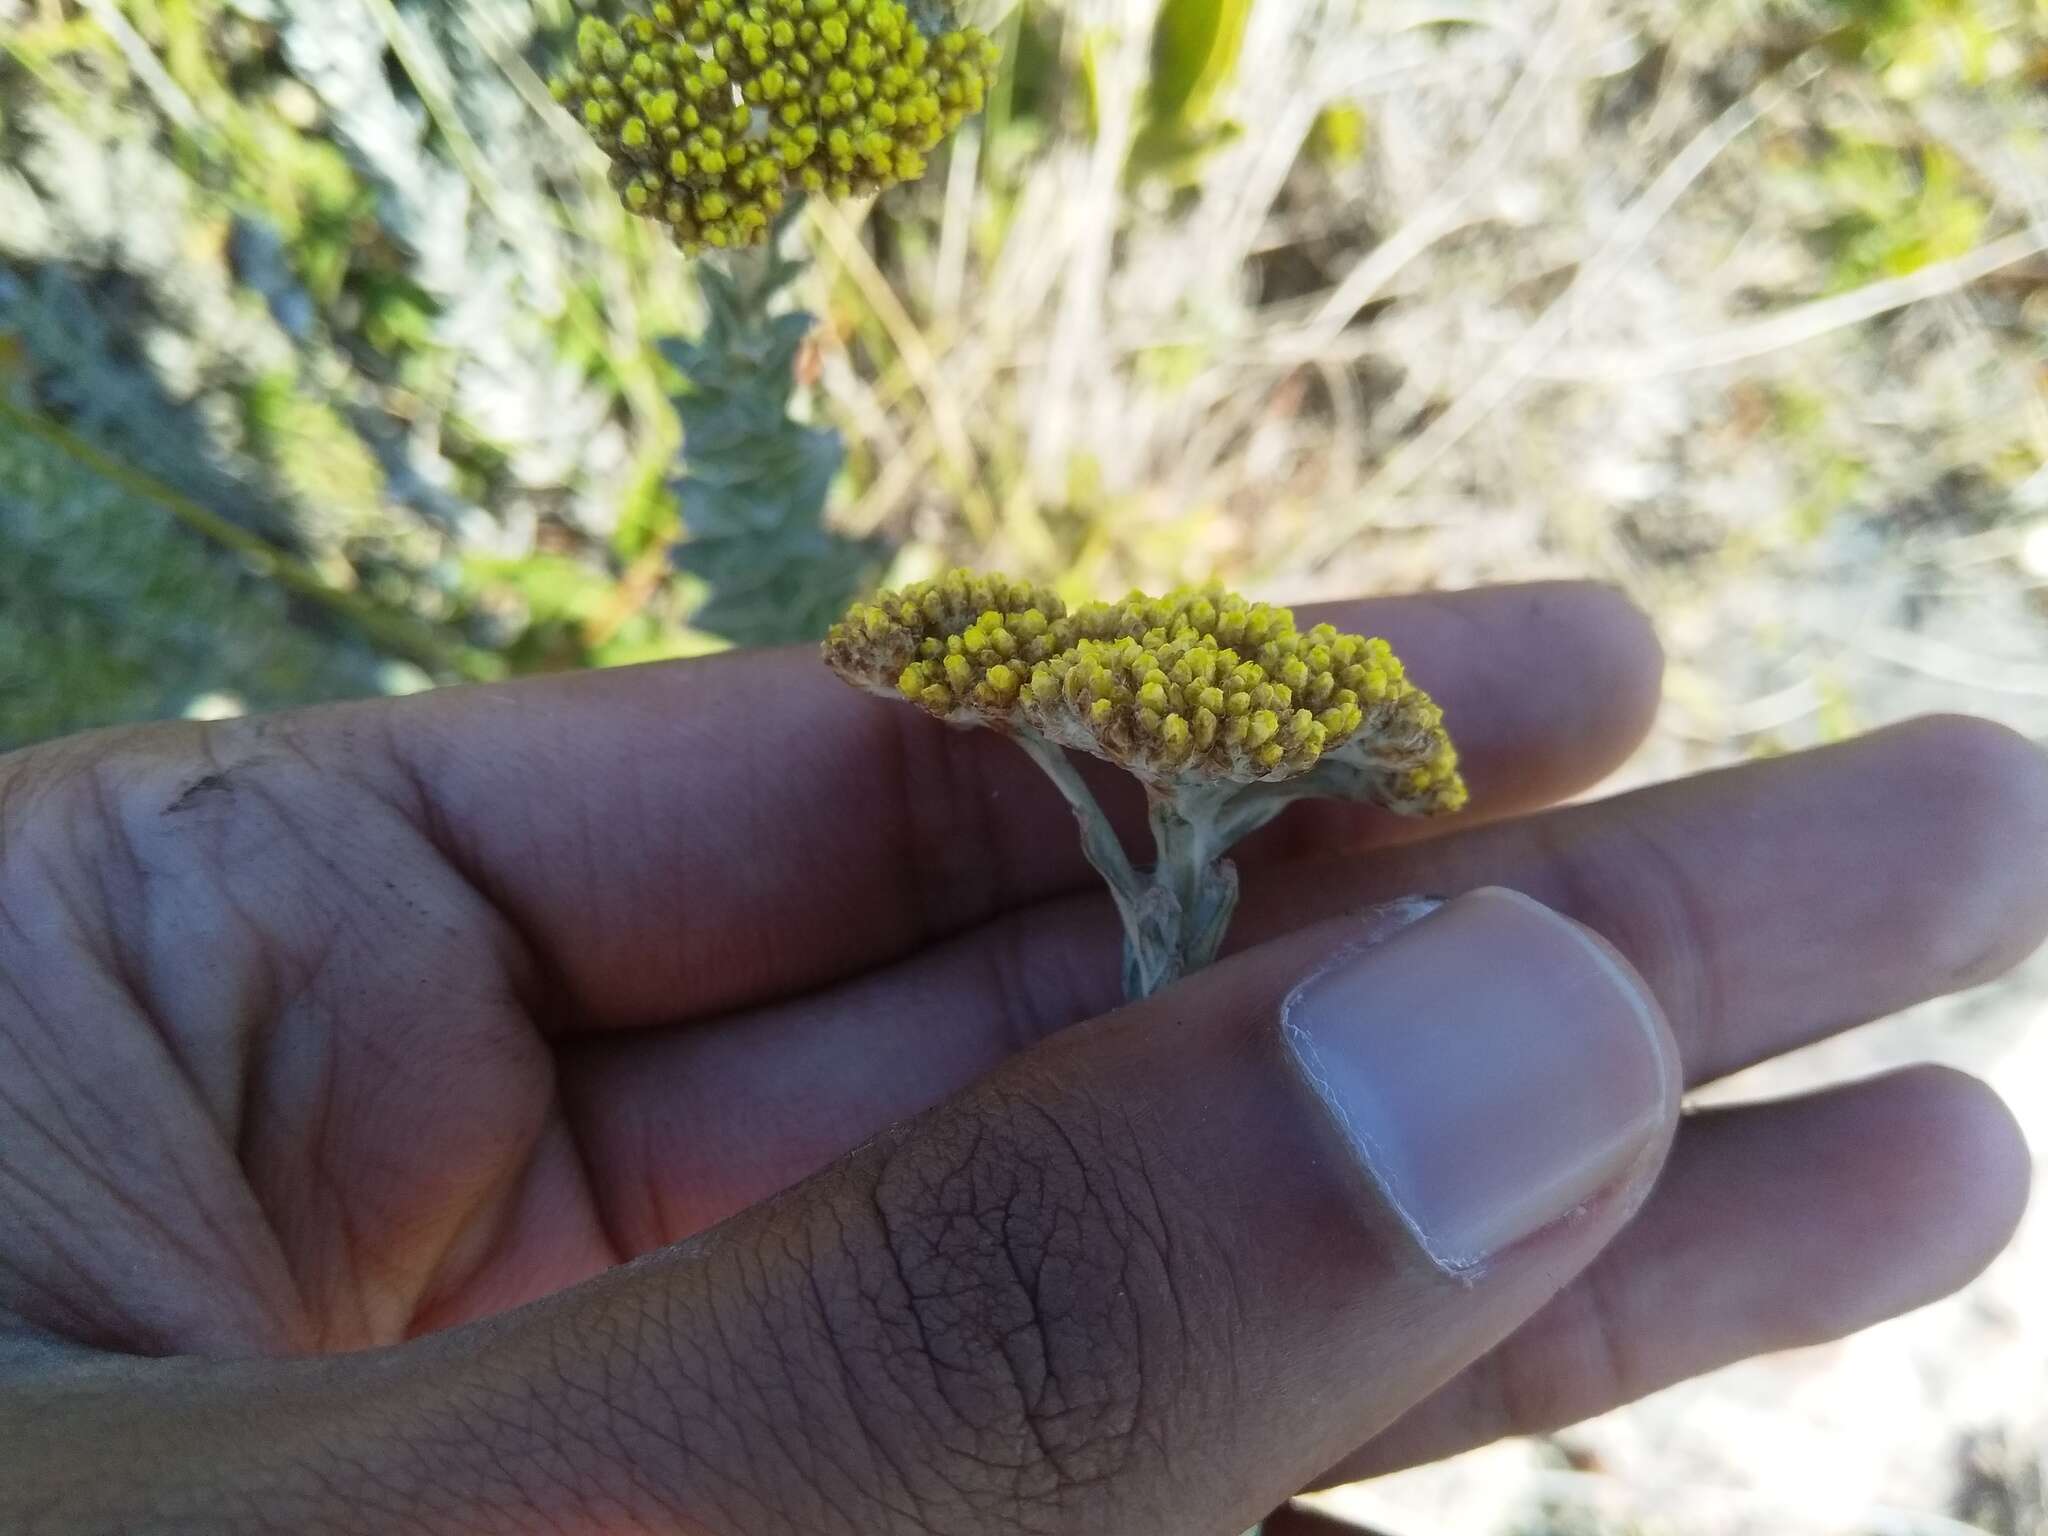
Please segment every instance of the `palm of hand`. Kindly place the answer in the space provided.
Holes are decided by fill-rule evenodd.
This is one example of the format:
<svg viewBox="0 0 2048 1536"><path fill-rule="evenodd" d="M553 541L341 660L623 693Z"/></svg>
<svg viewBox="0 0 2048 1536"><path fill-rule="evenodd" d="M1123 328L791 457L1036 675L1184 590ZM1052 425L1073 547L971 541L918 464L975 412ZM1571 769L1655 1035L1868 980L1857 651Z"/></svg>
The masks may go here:
<svg viewBox="0 0 2048 1536"><path fill-rule="evenodd" d="M0 762L0 1326L123 1353L249 1356L361 1349L496 1313L700 1230L1117 998L1116 938L1053 794L1006 742L956 736L842 691L806 657L752 656L249 723L91 738ZM1565 811L1526 814L1596 778L1633 745L1654 695L1653 645L1613 599L1580 588L1540 588L1373 607L1346 622L1390 633L1439 696L1468 750L1479 816L1428 840L1346 807L1296 815L1247 849L1243 942L1409 892L1516 884L1609 934L1660 991L1696 1082L1997 971L2048 926L2048 888L2021 850L2048 833L2048 773L2019 741L1971 723L1916 726L1845 748ZM2006 1120L1975 1084L1920 1072L1790 1104L1694 1116L1651 1206L1578 1285L1350 1468L1362 1471L1573 1418L1743 1352L1837 1334L1957 1284L2003 1241L2025 1181ZM1711 1261L1723 1281L1674 1306L1668 1280ZM1548 657L1542 680L1501 677L1498 655Z"/></svg>

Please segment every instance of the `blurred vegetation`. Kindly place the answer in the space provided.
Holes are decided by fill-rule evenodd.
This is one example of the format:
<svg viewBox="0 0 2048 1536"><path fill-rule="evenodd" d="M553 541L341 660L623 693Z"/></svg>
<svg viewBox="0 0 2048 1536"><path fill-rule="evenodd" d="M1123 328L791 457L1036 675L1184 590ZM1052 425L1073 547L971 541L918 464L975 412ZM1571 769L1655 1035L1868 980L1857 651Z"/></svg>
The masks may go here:
<svg viewBox="0 0 2048 1536"><path fill-rule="evenodd" d="M0 698L6 705L5 729L17 740L51 736L117 721L199 710L230 697L255 708L411 686L423 674L377 657L360 641L319 636L295 625L287 591L198 540L167 535L163 509L76 460L62 448L22 432L0 430L0 485L5 487L6 558L0 561Z"/></svg>
<svg viewBox="0 0 2048 1536"><path fill-rule="evenodd" d="M1590 523L1576 508L1603 493L1555 476L1608 383L1494 369L1502 326L1541 325L1560 290L1582 317L1556 351L1593 356L1609 311L1573 287L1605 279L1599 222L1733 101L1782 95L1647 244L1667 286L1641 309L1659 327L1736 326L1966 261L2048 207L2039 160L2048 27L2045 0L1729 0L1508 9L1223 0L1025 0L967 6L1007 50L992 105L924 182L865 208L814 208L788 239L812 264L711 278L612 203L593 155L538 87L567 0L0 0L0 455L17 468L0 482L0 746L84 723L174 713L217 693L256 707L382 686L638 660L811 633L856 584L965 558L995 561L1083 589L1214 576L1274 584L1468 579L1488 570L1437 556L1415 506L1493 506L1502 566L1587 565L1632 579L1834 538L1842 511L1967 503L1978 527L2041 472L2042 264L2003 263L1974 369L2005 369L2035 403L2001 415L1964 408L1969 385L1931 365L1909 464L1845 403L1852 372L1723 380L1686 401L1684 466L1642 444L1632 476L1721 475L1706 450L1770 447L1769 518L1722 514L1690 495L1619 495ZM1886 369L1883 320L1855 366ZM1460 552L1476 510L1434 527ZM1549 501L1533 510L1510 501L1550 475ZM1504 378L1515 408L1474 404Z"/></svg>

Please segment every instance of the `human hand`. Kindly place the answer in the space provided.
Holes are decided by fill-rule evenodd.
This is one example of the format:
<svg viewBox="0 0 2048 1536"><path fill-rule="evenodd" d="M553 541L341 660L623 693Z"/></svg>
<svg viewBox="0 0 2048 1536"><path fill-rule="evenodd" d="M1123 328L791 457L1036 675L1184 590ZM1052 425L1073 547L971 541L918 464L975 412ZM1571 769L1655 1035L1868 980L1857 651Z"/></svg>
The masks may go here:
<svg viewBox="0 0 2048 1536"><path fill-rule="evenodd" d="M1641 619L1602 589L1553 585L1347 606L1322 616L1389 638L1445 706L1475 793L1470 815L1424 829L1351 806L1301 807L1243 849L1246 894L1230 959L1145 1003L1117 1011L1120 937L1055 793L1013 746L853 695L806 654L753 654L232 722L103 733L0 758L0 1531L626 1534L670 1536L1094 1533L1232 1536L1293 1491L1568 1422L1744 1354L1833 1337L1953 1289L2001 1247L2025 1197L2028 1157L2008 1116L1981 1084L1934 1068L1677 1120L1676 1091L2006 968L2048 929L2048 764L2019 737L1972 720L1919 721L1845 745L1554 811L1633 748L1655 703L1658 653ZM1480 894L1402 928L1381 902L1489 886L1530 895Z"/></svg>

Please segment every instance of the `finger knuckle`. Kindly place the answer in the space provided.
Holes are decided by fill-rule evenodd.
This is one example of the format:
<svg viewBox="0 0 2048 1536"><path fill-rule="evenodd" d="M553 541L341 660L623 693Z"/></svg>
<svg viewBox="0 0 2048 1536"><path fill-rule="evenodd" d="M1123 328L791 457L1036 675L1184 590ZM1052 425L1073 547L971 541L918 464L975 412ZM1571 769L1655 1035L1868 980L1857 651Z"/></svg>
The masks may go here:
<svg viewBox="0 0 2048 1536"><path fill-rule="evenodd" d="M1925 840L1930 853L1916 880L1903 883L1893 896L1903 904L1900 925L1924 944L1926 965L1953 986L1969 985L1997 975L2034 947L2048 928L2048 870L2039 859L2015 855L2021 850L2037 849L2048 836L2048 754L2026 738L2000 724L1970 716L1928 716L1899 729L1892 749L1902 755L1896 767L1904 782L1924 786L1926 799L1919 813L1931 819L1934 836Z"/></svg>
<svg viewBox="0 0 2048 1536"><path fill-rule="evenodd" d="M876 1186L877 1215L894 1278L890 1298L914 1337L913 1370L929 1372L922 1410L946 1443L991 1469L1020 1496L1041 1497L1064 1484L1084 1484L1114 1473L1129 1454L1146 1382L1138 1345L1138 1297L1127 1282L1133 1271L1160 1262L1159 1244L1139 1208L1149 1197L1141 1175L1114 1157L1096 1126L1072 1128L1038 1105L1010 1100L993 1113L892 1157Z"/></svg>
<svg viewBox="0 0 2048 1536"><path fill-rule="evenodd" d="M1464 1419L1478 1440L1546 1433L1638 1397L1654 1385L1637 1350L1640 1320L1632 1315L1609 1267L1597 1262L1498 1349L1478 1362L1465 1378Z"/></svg>
<svg viewBox="0 0 2048 1536"><path fill-rule="evenodd" d="M824 1507L867 1510L865 1529L973 1533L1058 1529L1134 1529L1126 1503L1135 1487L1154 1487L1195 1420L1218 1423L1210 1389L1227 1371L1232 1286L1212 1243L1187 1229L1188 1197L1149 1159L1143 1137L1111 1107L992 1091L921 1122L916 1134L876 1147L831 1199L774 1228L808 1291L808 1328L777 1327L773 1354L752 1353L806 1427L804 1475ZM788 1288L766 1261L755 1268L761 1296Z"/></svg>
<svg viewBox="0 0 2048 1536"><path fill-rule="evenodd" d="M1725 923L1722 910L1683 833L1651 802L1625 800L1536 820L1531 826L1544 898L1609 939L1640 969L1670 1018L1715 1041L1736 1022L1727 991L1727 978L1715 964Z"/></svg>

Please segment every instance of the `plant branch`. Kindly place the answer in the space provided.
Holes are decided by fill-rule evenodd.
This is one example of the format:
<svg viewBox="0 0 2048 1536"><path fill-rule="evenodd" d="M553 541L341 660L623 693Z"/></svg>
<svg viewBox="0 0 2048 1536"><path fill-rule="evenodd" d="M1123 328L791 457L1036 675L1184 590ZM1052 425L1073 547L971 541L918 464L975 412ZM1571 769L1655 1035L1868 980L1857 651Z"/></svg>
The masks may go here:
<svg viewBox="0 0 2048 1536"><path fill-rule="evenodd" d="M0 422L29 434L136 497L158 505L197 534L241 557L255 573L349 621L378 647L438 674L482 681L502 675L502 666L485 652L448 642L412 615L392 611L360 595L333 586L308 567L258 535L230 521L142 471L123 462L75 432L0 395Z"/></svg>
<svg viewBox="0 0 2048 1536"><path fill-rule="evenodd" d="M1669 212L1711 165L1782 99L1811 80L1822 67L1817 57L1803 53L1726 108L1677 153L1615 222L1613 230L1580 269L1578 276L1475 382L1417 436L1405 442L1384 461L1358 497L1291 556L1290 568L1299 571L1323 567L1350 540L1382 518L1388 507L1509 398L1538 370L1544 356L1571 331L1587 304L1603 291Z"/></svg>
<svg viewBox="0 0 2048 1536"><path fill-rule="evenodd" d="M1960 291L1987 276L2048 251L2048 222L2006 235L1946 261L1933 263L1901 277L1870 283L1840 294L1803 304L1763 320L1661 348L1600 351L1566 355L1539 370L1543 378L1608 383L1629 382L1741 362L1801 344L1903 308Z"/></svg>
<svg viewBox="0 0 2048 1536"><path fill-rule="evenodd" d="M1032 733L1019 731L1013 737L1054 783L1068 803L1080 824L1084 854L1108 885L1129 930L1134 929L1149 884L1133 866L1096 798L1062 748Z"/></svg>

